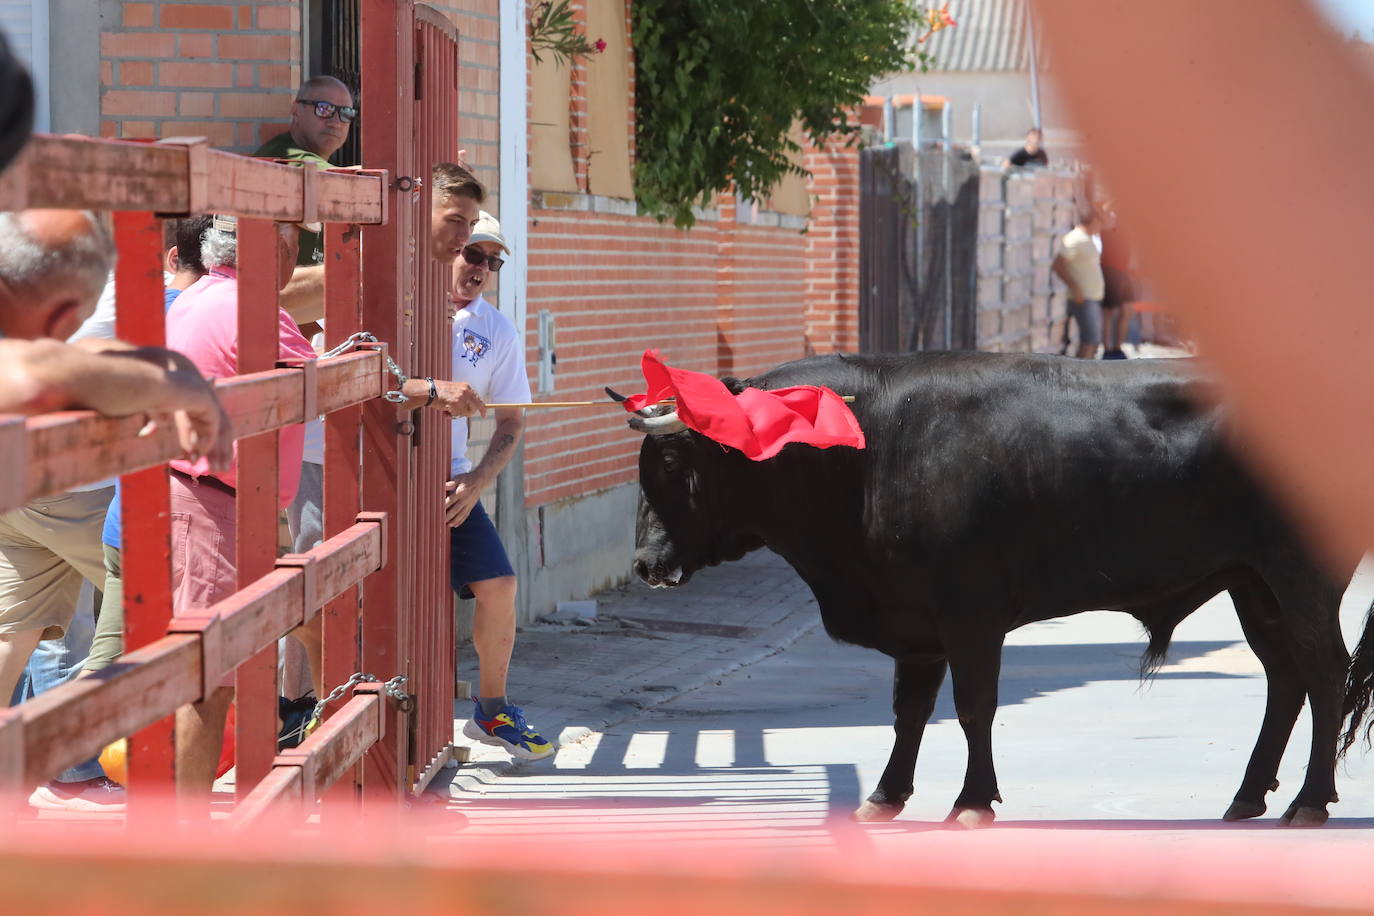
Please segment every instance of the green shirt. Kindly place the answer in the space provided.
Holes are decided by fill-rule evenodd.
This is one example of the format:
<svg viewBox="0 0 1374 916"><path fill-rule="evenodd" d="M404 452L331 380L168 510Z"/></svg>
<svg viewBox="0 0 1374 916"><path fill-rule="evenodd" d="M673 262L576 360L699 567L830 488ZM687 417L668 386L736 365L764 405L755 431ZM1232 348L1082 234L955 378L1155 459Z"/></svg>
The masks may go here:
<svg viewBox="0 0 1374 916"><path fill-rule="evenodd" d="M290 132L286 131L270 139L259 147L254 153L254 157L297 161L314 165L321 170L336 167L326 159L310 151L296 146ZM322 235L302 229L300 233L300 242L297 264L306 266L322 264L324 260L323 243Z"/></svg>

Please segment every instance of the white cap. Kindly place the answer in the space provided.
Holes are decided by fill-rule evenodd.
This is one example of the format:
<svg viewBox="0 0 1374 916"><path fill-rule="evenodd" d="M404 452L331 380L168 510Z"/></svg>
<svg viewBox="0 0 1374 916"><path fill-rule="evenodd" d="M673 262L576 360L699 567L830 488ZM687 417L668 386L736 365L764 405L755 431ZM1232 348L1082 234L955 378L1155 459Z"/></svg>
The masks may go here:
<svg viewBox="0 0 1374 916"><path fill-rule="evenodd" d="M498 220L486 211L479 211L479 219L474 225L472 233L467 244L472 244L482 242L491 242L496 244L510 256L511 252L503 238Z"/></svg>

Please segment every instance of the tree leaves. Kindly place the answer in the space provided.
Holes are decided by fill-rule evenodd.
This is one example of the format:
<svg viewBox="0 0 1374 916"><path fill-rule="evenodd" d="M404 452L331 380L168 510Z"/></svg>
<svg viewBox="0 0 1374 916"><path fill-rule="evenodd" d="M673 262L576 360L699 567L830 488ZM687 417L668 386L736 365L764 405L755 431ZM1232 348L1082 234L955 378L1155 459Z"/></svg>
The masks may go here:
<svg viewBox="0 0 1374 916"><path fill-rule="evenodd" d="M818 145L834 134L856 135L858 128L848 124L847 112L860 103L876 77L929 63L925 53L911 51L912 37L934 20L904 0L637 0L632 5L636 69L636 194L641 210L685 229L694 223L693 206L735 186L744 197L764 198L786 174L801 172L786 155L798 147L788 134L795 119Z"/></svg>

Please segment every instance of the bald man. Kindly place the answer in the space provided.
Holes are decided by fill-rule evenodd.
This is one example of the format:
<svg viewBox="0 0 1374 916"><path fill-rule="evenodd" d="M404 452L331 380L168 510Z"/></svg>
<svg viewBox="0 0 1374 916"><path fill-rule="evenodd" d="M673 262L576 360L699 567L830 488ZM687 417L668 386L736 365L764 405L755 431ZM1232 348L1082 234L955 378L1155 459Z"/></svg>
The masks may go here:
<svg viewBox="0 0 1374 916"><path fill-rule="evenodd" d="M82 211L36 210L0 215L0 410L32 413L86 406L115 417L135 414L170 415L188 455L206 454L214 465L225 466L230 456L229 422L211 389L187 358L160 348L135 348L114 340L91 339L72 345L60 342L74 333L93 310L113 261L110 239L92 214ZM8 700L39 639L62 637L72 620L84 578L99 588L105 580L101 530L114 487L101 484L43 498L0 515L0 696ZM30 799L34 804L53 809L116 811L123 807L123 789L103 776L73 776L72 771L37 789Z"/></svg>
<svg viewBox="0 0 1374 916"><path fill-rule="evenodd" d="M338 79L328 76L315 76L303 83L292 103L289 129L265 142L253 153L255 157L289 160L320 169L336 167L329 160L344 144L357 113L351 91ZM321 320L323 316L323 239L319 232L301 231L296 270L289 285L281 291L280 305L301 325Z"/></svg>

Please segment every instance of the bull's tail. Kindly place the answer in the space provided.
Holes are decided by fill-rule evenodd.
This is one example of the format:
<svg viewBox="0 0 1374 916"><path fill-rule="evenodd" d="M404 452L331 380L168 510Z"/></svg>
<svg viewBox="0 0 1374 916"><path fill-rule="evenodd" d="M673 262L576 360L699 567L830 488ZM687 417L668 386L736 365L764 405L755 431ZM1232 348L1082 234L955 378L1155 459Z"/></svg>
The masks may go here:
<svg viewBox="0 0 1374 916"><path fill-rule="evenodd" d="M1341 739L1339 753L1343 757L1357 741L1364 721L1370 710L1371 702L1374 698L1374 603L1366 615L1363 631L1350 662L1343 704L1343 715L1350 719ZM1374 727L1374 721L1364 727L1366 745L1370 743Z"/></svg>

